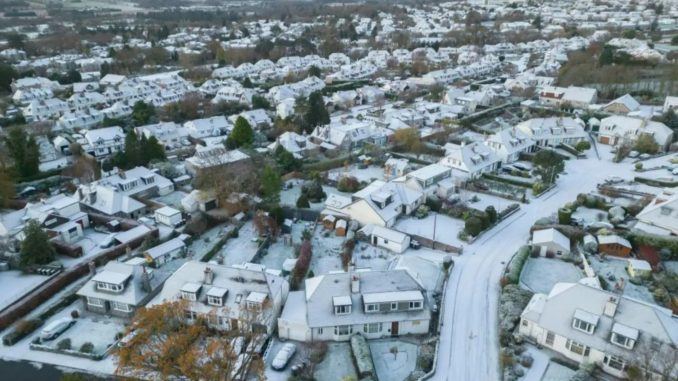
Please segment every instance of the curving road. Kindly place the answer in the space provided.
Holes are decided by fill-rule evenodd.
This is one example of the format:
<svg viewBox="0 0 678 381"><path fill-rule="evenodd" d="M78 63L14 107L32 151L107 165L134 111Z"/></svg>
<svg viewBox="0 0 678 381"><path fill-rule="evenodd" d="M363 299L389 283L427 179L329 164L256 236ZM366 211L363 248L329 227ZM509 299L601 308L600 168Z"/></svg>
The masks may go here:
<svg viewBox="0 0 678 381"><path fill-rule="evenodd" d="M498 322L497 309L499 294L499 281L505 264L511 257L529 238L529 229L537 219L550 215L567 202L573 201L578 194L591 191L608 176L619 176L625 179L633 179L631 164L615 164L610 161L611 155L607 152L601 152L602 160L596 157L578 160L569 160L566 165L566 173L559 178L558 187L529 204L521 206L521 210L503 222L477 241L464 248L464 254L456 259L446 290L443 321L436 372L431 379L438 381L500 381L499 352L497 333Z"/></svg>

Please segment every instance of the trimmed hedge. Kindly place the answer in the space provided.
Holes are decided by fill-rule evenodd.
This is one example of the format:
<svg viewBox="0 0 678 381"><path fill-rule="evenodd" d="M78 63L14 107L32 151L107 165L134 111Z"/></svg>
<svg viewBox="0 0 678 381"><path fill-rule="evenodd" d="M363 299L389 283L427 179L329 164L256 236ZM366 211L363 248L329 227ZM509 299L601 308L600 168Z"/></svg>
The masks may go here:
<svg viewBox="0 0 678 381"><path fill-rule="evenodd" d="M509 282L513 284L518 284L523 269L529 257L530 251L530 246L522 246L514 257L510 264L507 272L506 277Z"/></svg>
<svg viewBox="0 0 678 381"><path fill-rule="evenodd" d="M520 181L516 179L512 179L499 176L491 174L486 173L482 176L487 179L500 182L520 187L527 188L531 188L533 185L533 183Z"/></svg>
<svg viewBox="0 0 678 381"><path fill-rule="evenodd" d="M655 187L674 187L678 186L678 182L672 182L659 180L655 179L651 179L640 177L636 177L635 176L634 181L640 183Z"/></svg>
<svg viewBox="0 0 678 381"><path fill-rule="evenodd" d="M2 341L5 346L11 346L15 344L33 332L37 329L43 324L43 320L39 319L29 319L18 323L14 330L10 332L3 337Z"/></svg>
<svg viewBox="0 0 678 381"><path fill-rule="evenodd" d="M209 262L221 249L229 239L238 237L240 228L236 226L234 230L230 231L228 234L223 237L201 258L201 262Z"/></svg>

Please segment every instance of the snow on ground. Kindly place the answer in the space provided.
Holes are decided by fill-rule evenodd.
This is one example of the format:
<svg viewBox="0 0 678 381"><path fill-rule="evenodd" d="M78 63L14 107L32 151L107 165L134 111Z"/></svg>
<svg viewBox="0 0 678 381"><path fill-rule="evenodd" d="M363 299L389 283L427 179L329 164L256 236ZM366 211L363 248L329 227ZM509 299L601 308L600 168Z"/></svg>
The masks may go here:
<svg viewBox="0 0 678 381"><path fill-rule="evenodd" d="M555 258L551 259L542 257L534 258L530 257L524 267L521 274L520 281L523 286L535 293L540 293L549 294L552 288L556 283L565 282L575 283L581 279L584 275L581 270L571 263L560 260Z"/></svg>
<svg viewBox="0 0 678 381"><path fill-rule="evenodd" d="M585 226L598 222L608 222L608 213L599 209L593 209L581 206L579 206L572 214L572 218L576 220L581 220Z"/></svg>
<svg viewBox="0 0 678 381"><path fill-rule="evenodd" d="M181 200L188 194L184 192L178 190L170 193L166 195L153 198L152 200L177 209L181 209Z"/></svg>
<svg viewBox="0 0 678 381"><path fill-rule="evenodd" d="M43 162L39 163L39 169L41 172L45 172L66 167L73 159L69 156L65 156L51 161Z"/></svg>
<svg viewBox="0 0 678 381"><path fill-rule="evenodd" d="M278 352L284 344L275 338L273 338L271 344L270 349L265 354L264 362L265 364L265 379L268 381L287 381L291 374L290 369L292 365L300 361L300 355L301 343L294 343L297 347L297 351L289 362L287 367L281 371L272 369L271 364Z"/></svg>
<svg viewBox="0 0 678 381"><path fill-rule="evenodd" d="M19 299L27 293L49 279L48 276L33 274L25 274L17 270L12 270L8 271L0 271L0 284L3 290L0 294L0 310L2 310Z"/></svg>
<svg viewBox="0 0 678 381"><path fill-rule="evenodd" d="M538 350L537 348L531 345L526 345L526 352L530 354L533 359L533 365L529 368L525 369L525 376L520 380L525 381L539 381L543 380L546 381L549 379L543 379L543 376L547 369L549 365L550 359L548 355L543 351Z"/></svg>
<svg viewBox="0 0 678 381"><path fill-rule="evenodd" d="M259 246L258 238L258 234L252 221L249 221L240 228L238 237L229 239L223 247L221 253L224 258L224 264L226 265L241 264L247 262L251 262Z"/></svg>
<svg viewBox="0 0 678 381"><path fill-rule="evenodd" d="M674 181L678 180L678 176L673 175L670 170L663 168L658 169L654 170L639 172L638 175L640 177L673 182Z"/></svg>
<svg viewBox="0 0 678 381"><path fill-rule="evenodd" d="M214 227L204 233L192 241L187 250L187 256L196 260L200 260L205 254L211 250L218 241L220 237L227 233L233 227L222 224Z"/></svg>
<svg viewBox="0 0 678 381"><path fill-rule="evenodd" d="M323 229L320 225L316 230L313 236L312 241L313 254L311 264L311 268L315 275L325 274L331 271L338 271L343 270L340 256L343 249L343 243L346 237L337 237L333 232L329 232Z"/></svg>
<svg viewBox="0 0 678 381"><path fill-rule="evenodd" d="M606 260L602 262L598 256L590 256L589 261L591 266L597 274L603 277L609 284L610 288L614 287L615 283L620 282L621 278L624 278L624 295L654 304L654 299L651 292L644 285L636 285L628 281L630 277L626 269L627 261L624 259L608 256Z"/></svg>
<svg viewBox="0 0 678 381"><path fill-rule="evenodd" d="M548 367L541 381L570 381L576 372L573 370L567 367L551 361L548 365Z"/></svg>
<svg viewBox="0 0 678 381"><path fill-rule="evenodd" d="M350 345L347 342L335 343L328 343L328 349L324 359L321 363L316 366L314 375L317 380L339 380L352 379L357 380L358 378L352 361ZM382 380L389 380L388 377Z"/></svg>
<svg viewBox="0 0 678 381"><path fill-rule="evenodd" d="M75 324L55 339L42 344L55 348L58 342L64 339L71 339L72 350L79 350L83 343L89 342L94 345L93 353L102 353L115 342L115 338L116 334L125 330L125 325L123 320L119 318L87 312L82 305L82 301L78 300L68 307L56 314L45 322L46 325L61 318L70 316L71 311L75 310L84 311L81 317L77 319ZM32 340L40 335L40 329L27 339Z"/></svg>
<svg viewBox="0 0 678 381"><path fill-rule="evenodd" d="M372 355L373 361L377 375L377 379L381 380L396 381L404 381L416 367L418 349L417 345L399 340L392 340L370 340L369 345ZM398 350L397 355L390 352L395 346Z"/></svg>
<svg viewBox="0 0 678 381"><path fill-rule="evenodd" d="M386 249L370 245L369 243L362 241L356 244L353 254L353 259L356 265L356 268L369 268L373 270L387 270L392 262L399 256L395 253Z"/></svg>
<svg viewBox="0 0 678 381"><path fill-rule="evenodd" d="M616 164L611 161L612 155L608 150L600 150L601 160L592 155L585 159L566 161L566 173L557 180L557 187L529 204L522 206L520 211L505 220L470 245L464 245L464 254L455 259L455 265L448 280L442 319L444 323L441 333L439 355L433 380L500 380L499 358L497 336L497 309L499 294L499 280L506 262L529 238L529 227L538 219L551 215L566 203L574 200L579 193L592 191L609 176L617 176L627 179L633 178L633 167L627 163ZM410 227L416 231L418 219Z"/></svg>
<svg viewBox="0 0 678 381"><path fill-rule="evenodd" d="M267 250L267 254L263 256L259 262L260 263L271 269L281 269L284 261L289 258L294 258L295 252L294 246L301 244L303 231L307 229L307 222L299 220L291 226L291 237L292 241L290 245L285 244L285 240L282 236L278 237L276 242L272 243Z"/></svg>
<svg viewBox="0 0 678 381"><path fill-rule="evenodd" d="M287 184L292 184L294 185L290 188L282 190L280 194L280 205L285 206L296 207L296 202L299 197L301 193L301 185L303 184L303 180L295 179L287 182ZM327 196L331 194L336 194L345 196L350 197L351 193L339 192L336 188L324 185L323 184L323 189ZM321 210L325 208L324 201L319 203L310 203L310 209L317 210Z"/></svg>
<svg viewBox="0 0 678 381"><path fill-rule="evenodd" d="M98 246L110 235L107 233L98 232L92 229L85 229L83 238L76 242L75 245L81 246L83 250L83 254L82 257L76 258L60 255L58 258L66 268L75 266L87 260L87 258L94 256L107 249Z"/></svg>
<svg viewBox="0 0 678 381"><path fill-rule="evenodd" d="M422 219L412 218L406 218L402 219L395 224L395 229L399 231L420 236L429 239L434 239L439 242L458 247L464 246L465 242L461 241L458 237L458 233L464 229L464 220L455 219L445 215L435 213L431 213L426 217ZM435 235L434 231L435 226Z"/></svg>
<svg viewBox="0 0 678 381"><path fill-rule="evenodd" d="M678 274L678 261L664 261L663 264L665 268L668 272L672 272Z"/></svg>
<svg viewBox="0 0 678 381"><path fill-rule="evenodd" d="M483 211L489 206L493 206L497 212L500 212L516 202L511 200L506 199L492 195L484 194L465 190L461 190L460 193L461 200L466 202L469 207L474 209ZM471 201L474 199L474 195L477 201Z"/></svg>
<svg viewBox="0 0 678 381"><path fill-rule="evenodd" d="M404 269L408 271L410 275L420 282L427 291L440 291L445 275L442 265L442 259L448 255L442 253L424 248L420 248L421 253L411 250L401 255L397 256L394 266L395 269ZM434 255L438 255L441 259L430 257ZM430 251L430 255L425 254Z"/></svg>
<svg viewBox="0 0 678 381"><path fill-rule="evenodd" d="M361 169L356 165L351 165L345 169L344 167L335 169L328 171L328 179L338 181L343 177L351 176L355 177L358 181L363 182L369 183L375 180L383 180L384 170L382 167L373 166L369 166L366 168Z"/></svg>

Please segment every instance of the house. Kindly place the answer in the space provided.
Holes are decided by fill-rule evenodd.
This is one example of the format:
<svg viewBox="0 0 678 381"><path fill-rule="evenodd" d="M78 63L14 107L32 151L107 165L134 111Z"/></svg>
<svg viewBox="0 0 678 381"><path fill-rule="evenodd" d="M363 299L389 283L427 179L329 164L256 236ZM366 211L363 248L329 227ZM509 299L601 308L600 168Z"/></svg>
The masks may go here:
<svg viewBox="0 0 678 381"><path fill-rule="evenodd" d="M163 122L159 123L137 127L135 127L135 131L138 136L144 135L148 139L154 136L160 144L162 144L167 151L182 148L190 145L188 138L188 131L176 123L172 122Z"/></svg>
<svg viewBox="0 0 678 381"><path fill-rule="evenodd" d="M161 271L148 269L144 266L110 261L105 265L103 269L86 282L84 286L75 293L82 298L85 310L97 313L127 318L131 318L139 307L143 306L160 291L163 282L169 274Z"/></svg>
<svg viewBox="0 0 678 381"><path fill-rule="evenodd" d="M195 176L202 171L219 168L225 168L237 172L245 167L250 161L250 157L246 154L239 150L227 150L223 145L219 146L205 147L197 144L195 155L186 159L185 162L186 169L188 173Z"/></svg>
<svg viewBox="0 0 678 381"><path fill-rule="evenodd" d="M678 193L669 190L665 190L655 197L642 211L637 214L638 223L633 228L650 234L663 235L678 235Z"/></svg>
<svg viewBox="0 0 678 381"><path fill-rule="evenodd" d="M598 243L598 251L605 254L620 257L629 257L632 247L628 240L627 240L622 237L613 234L613 235L597 235Z"/></svg>
<svg viewBox="0 0 678 381"><path fill-rule="evenodd" d="M244 111L239 114L230 116L228 121L231 121L234 125L238 117L243 117L250 125L254 129L260 129L272 125L272 121L264 109L256 109L252 110Z"/></svg>
<svg viewBox="0 0 678 381"><path fill-rule="evenodd" d="M606 104L601 107L601 110L607 112L615 114L627 114L631 112L636 111L640 108L640 103L633 98L630 94L626 94L614 100L613 100Z"/></svg>
<svg viewBox="0 0 678 381"><path fill-rule="evenodd" d="M678 341L678 321L670 310L626 296L577 283L557 283L548 295L539 293L534 295L522 313L518 331L520 335L535 341L539 345L556 352L570 360L580 364L596 364L602 371L616 377L627 378L628 367L638 363L638 359L648 354L648 362L643 365L659 380L658 373L667 368L662 367L661 359L675 358ZM678 370L674 368L667 379L675 379L678 375Z"/></svg>
<svg viewBox="0 0 678 381"><path fill-rule="evenodd" d="M293 154L297 158L301 159L302 158L311 156L319 152L319 146L309 140L307 136L298 134L298 133L291 131L286 131L277 137L275 142L268 145L268 150L274 153L278 147L282 147L287 151Z"/></svg>
<svg viewBox="0 0 678 381"><path fill-rule="evenodd" d="M532 246L540 248L540 255L544 256L551 255L558 255L556 256L567 255L570 253L570 239L554 228L548 228L550 229L537 230L532 233Z"/></svg>
<svg viewBox="0 0 678 381"><path fill-rule="evenodd" d="M496 170L500 167L501 160L492 149L482 143L476 142L468 144L463 142L460 144L448 143L444 146L445 152L445 157L439 161L439 164L452 168L456 175L462 178L474 179L479 177L484 173L488 173Z"/></svg>
<svg viewBox="0 0 678 381"><path fill-rule="evenodd" d="M669 111L670 110L674 110L678 109L678 96L667 96L664 103L663 107L663 111L664 113Z"/></svg>
<svg viewBox="0 0 678 381"><path fill-rule="evenodd" d="M410 170L409 160L402 158L389 157L391 158L387 159L384 165L384 178L387 180L403 176Z"/></svg>
<svg viewBox="0 0 678 381"><path fill-rule="evenodd" d="M652 272L652 267L649 262L644 260L638 259L629 258L627 261L627 268L626 266L627 271L632 278L649 278Z"/></svg>
<svg viewBox="0 0 678 381"><path fill-rule="evenodd" d="M69 111L68 103L57 98L49 98L47 99L34 100L21 110L24 116L28 121L43 121L57 117Z"/></svg>
<svg viewBox="0 0 678 381"><path fill-rule="evenodd" d="M117 189L94 182L90 184L81 184L73 197L77 199L82 207L86 210L110 216L135 219L145 214L146 206L142 203L125 194L121 193Z"/></svg>
<svg viewBox="0 0 678 381"><path fill-rule="evenodd" d="M529 137L535 142L536 146L543 147L556 147L561 144L566 144L574 146L580 141L589 140L588 135L579 121L569 117L561 118L551 117L549 118L538 118L527 120L516 125L515 128Z"/></svg>
<svg viewBox="0 0 678 381"><path fill-rule="evenodd" d="M142 253L147 262L154 267L159 267L173 259L182 256L185 252L186 246L184 240L180 237L176 237L161 244L148 249Z"/></svg>
<svg viewBox="0 0 678 381"><path fill-rule="evenodd" d="M497 156L501 159L502 163L511 163L519 160L521 153L525 153L533 151L535 147L534 141L527 135L521 131L515 128L505 128L489 136L485 139L484 144L494 151Z"/></svg>
<svg viewBox="0 0 678 381"><path fill-rule="evenodd" d="M598 137L598 143L616 146L623 144L633 144L640 135L650 135L662 151L667 151L673 140L673 131L663 123L654 121L625 116L617 116L608 117L601 120Z"/></svg>
<svg viewBox="0 0 678 381"><path fill-rule="evenodd" d="M0 240L7 241L16 239L20 241L24 239L23 230L29 220L36 220L52 240L56 239L68 243L75 243L83 237L83 229L89 227L89 216L81 210L77 199L61 194L53 196L36 202L30 202L22 209L0 215Z"/></svg>
<svg viewBox="0 0 678 381"><path fill-rule="evenodd" d="M114 154L124 150L125 140L125 134L121 127L115 126L113 127L106 127L87 131L84 135L86 144L83 148L85 151L98 158Z"/></svg>
<svg viewBox="0 0 678 381"><path fill-rule="evenodd" d="M289 284L285 279L266 270L263 266L249 263L238 266L227 266L196 261L189 261L184 264L166 280L161 292L154 302L161 303L182 300L188 303L184 314L188 322L193 321L200 315L205 316L212 328L220 330L246 330L271 334L275 327L276 320L288 298Z"/></svg>
<svg viewBox="0 0 678 381"><path fill-rule="evenodd" d="M174 190L174 185L172 181L162 176L154 171L142 166L140 166L124 171L119 169L115 174L102 178L99 182L100 185L107 186L121 193L129 196L142 197L164 196L170 193Z"/></svg>
<svg viewBox="0 0 678 381"><path fill-rule="evenodd" d="M455 190L455 184L452 175L452 169L446 166L438 164L431 164L408 173L403 177L394 179L393 182L398 183L404 183L406 187L422 193L427 197L433 196L444 200L450 197Z"/></svg>
<svg viewBox="0 0 678 381"><path fill-rule="evenodd" d="M388 142L393 133L393 131L377 126L376 121L360 120L356 118L341 117L337 118L332 118L330 124L316 127L310 137L313 142L319 145L323 148L331 147L335 149L352 150L361 147L366 144L372 144L378 146L382 146Z"/></svg>
<svg viewBox="0 0 678 381"><path fill-rule="evenodd" d="M382 247L398 254L401 254L410 247L410 239L409 235L387 228L368 224L362 228L359 232L365 236L372 245Z"/></svg>
<svg viewBox="0 0 678 381"><path fill-rule="evenodd" d="M359 333L368 339L409 335L419 335L428 333L431 318L430 305L420 284L405 270L381 271L368 271L344 272L332 273L306 279L304 291L291 292L281 316L278 320L278 334L281 338L308 342L321 341L347 341L354 334Z"/></svg>
<svg viewBox="0 0 678 381"><path fill-rule="evenodd" d="M558 107L563 106L570 106L579 109L587 109L597 101L597 90L592 88L586 88L571 86L566 88L549 86L544 86L539 93L539 99L541 103Z"/></svg>
<svg viewBox="0 0 678 381"><path fill-rule="evenodd" d="M227 134L232 129L232 125L223 115L207 118L194 120L184 123L184 127L190 136L196 139L199 139L208 137L221 136Z"/></svg>
<svg viewBox="0 0 678 381"><path fill-rule="evenodd" d="M155 222L163 224L167 226L174 227L178 226L183 220L181 212L179 210L166 206L157 209L154 213Z"/></svg>

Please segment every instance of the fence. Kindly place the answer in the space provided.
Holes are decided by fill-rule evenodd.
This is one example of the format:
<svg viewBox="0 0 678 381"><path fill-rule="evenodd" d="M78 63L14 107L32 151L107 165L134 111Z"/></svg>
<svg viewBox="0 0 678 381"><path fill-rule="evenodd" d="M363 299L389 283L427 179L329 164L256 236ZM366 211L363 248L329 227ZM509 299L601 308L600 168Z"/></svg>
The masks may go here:
<svg viewBox="0 0 678 381"><path fill-rule="evenodd" d="M282 207L283 213L284 218L289 219L300 219L300 220L313 222L314 221L318 221L320 217L320 212L316 210L295 208L287 207Z"/></svg>

